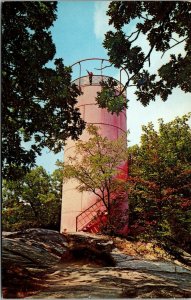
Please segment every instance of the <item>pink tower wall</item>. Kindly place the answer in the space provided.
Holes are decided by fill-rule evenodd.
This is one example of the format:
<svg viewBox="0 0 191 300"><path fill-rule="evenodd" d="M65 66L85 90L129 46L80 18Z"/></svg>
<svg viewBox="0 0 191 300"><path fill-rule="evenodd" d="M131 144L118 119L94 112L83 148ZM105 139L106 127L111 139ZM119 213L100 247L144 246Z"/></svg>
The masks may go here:
<svg viewBox="0 0 191 300"><path fill-rule="evenodd" d="M118 115L109 113L106 109L100 109L96 103L95 99L98 91L102 91L100 85L94 85L94 79L91 87L89 83L88 77L83 77L81 88L83 93L84 94L78 97L78 106L80 110L82 118L86 121L87 124L94 124L100 127L100 134L112 140L116 139L123 133L127 131L126 110L125 110ZM76 217L82 212L96 202L97 198L94 194L89 192L85 192L81 193L76 190L77 183L75 180L71 180L63 184L62 199L61 224L61 232L67 231L68 232L76 232ZM68 156L72 156L74 152L75 142L69 139L65 147L64 156L64 161L67 162ZM88 140L89 136L85 129L79 139Z"/></svg>

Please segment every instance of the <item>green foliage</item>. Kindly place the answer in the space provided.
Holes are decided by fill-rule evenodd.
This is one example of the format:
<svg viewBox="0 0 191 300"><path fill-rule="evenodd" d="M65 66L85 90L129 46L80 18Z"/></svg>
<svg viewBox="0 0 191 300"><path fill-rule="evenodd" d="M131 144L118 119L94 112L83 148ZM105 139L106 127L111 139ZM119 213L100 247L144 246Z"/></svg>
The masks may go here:
<svg viewBox="0 0 191 300"><path fill-rule="evenodd" d="M128 79L125 85L126 88L131 85L135 85L137 98L144 106L148 105L151 100L155 100L156 96L160 96L163 101L167 100L168 96L172 93L173 88L178 87L185 92L191 92L191 84L189 79L191 76L191 11L191 3L183 1L114 1L109 4L107 14L109 17L109 24L114 25L115 31L107 31L103 45L107 49L110 62L117 68L124 68L128 74ZM151 55L154 50L161 53L161 65L156 74L152 74L147 70L147 65L150 67L152 63L152 59ZM145 36L148 42L148 53L144 52L138 39L141 37L141 34ZM180 43L184 43L184 48L185 54L180 53L176 55L172 53ZM171 54L171 58L169 62L164 64L162 60L167 51ZM117 102L117 97L111 100ZM102 97L104 97L104 88Z"/></svg>
<svg viewBox="0 0 191 300"><path fill-rule="evenodd" d="M109 78L108 81L104 81L100 82L102 88L101 92L99 92L98 91L96 100L100 108L107 108L107 110L113 114L116 113L117 115L125 108L127 108L127 105L125 97L122 95L117 96L120 92L118 91L119 87L117 87L117 82L111 78ZM117 98L117 102L116 100Z"/></svg>
<svg viewBox="0 0 191 300"><path fill-rule="evenodd" d="M118 189L122 186L124 186L124 181L117 177L121 172L120 165L124 164L127 160L127 152L126 137L122 136L117 140L110 141L106 137L102 137L99 133L99 128L93 125L90 125L86 128L90 136L89 141L84 141L80 140L76 142L75 154L67 159L67 162L60 165L63 166L63 172L64 180L66 181L73 178L77 180L79 184L77 188L81 192L85 191L89 191L95 194L98 198L102 200L107 210L109 217L111 210L112 194Z"/></svg>
<svg viewBox="0 0 191 300"><path fill-rule="evenodd" d="M129 170L130 174L129 181L130 221L130 226L132 234L139 234L148 238L152 237L164 240L168 239L190 251L189 244L191 237L191 143L191 129L188 124L191 113L180 118L178 117L173 121L165 124L163 120L159 120L159 132L155 130L153 124L149 122L148 126L143 126L143 133L141 137L141 141L140 146L137 145L129 148Z"/></svg>
<svg viewBox="0 0 191 300"><path fill-rule="evenodd" d="M36 155L41 154L41 151L45 146L56 153L60 151L63 146L65 140L70 137L75 140L82 131L84 127L84 123L80 117L80 111L74 106L77 102L76 97L81 94L76 85L71 84L71 68L64 66L62 59L55 59L54 65L54 69L47 67L47 63L54 58L56 50L52 40L51 34L48 30L56 19L56 11L57 3L52 1L34 1L22 2L16 1L8 2L6 1L2 3L2 111L2 151L3 173L4 178L9 179L16 179L23 176L29 169L35 165ZM26 147L24 147L24 142L28 142Z"/></svg>
<svg viewBox="0 0 191 300"><path fill-rule="evenodd" d="M40 227L59 230L60 219L61 203L62 172L59 169L54 171L52 175L47 174L45 170L41 167L37 167L29 172L21 179L19 181L3 180L3 189L2 222L3 230L10 231L20 230L22 229L34 227Z"/></svg>

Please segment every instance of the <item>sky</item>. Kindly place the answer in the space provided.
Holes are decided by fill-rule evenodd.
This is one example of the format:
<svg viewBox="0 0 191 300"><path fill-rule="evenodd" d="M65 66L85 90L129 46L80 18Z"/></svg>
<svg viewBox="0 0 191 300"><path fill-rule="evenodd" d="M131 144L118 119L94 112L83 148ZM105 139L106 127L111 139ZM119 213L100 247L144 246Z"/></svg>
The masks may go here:
<svg viewBox="0 0 191 300"><path fill-rule="evenodd" d="M53 41L56 47L56 53L55 58L63 58L65 66L69 66L80 60L88 58L103 58L108 59L107 52L102 45L104 38L104 34L109 30L113 30L113 27L108 25L108 18L106 14L109 1L58 1L57 19L51 29ZM168 100L164 102L158 98L146 107L136 100L135 91L134 87L127 88L127 97L129 101L127 112L127 127L130 132L128 136L128 145L131 146L139 143L142 130L142 125L147 125L149 121L154 123L156 130L158 124L157 120L162 117L166 123L178 116L181 116L191 111L191 94L186 94L179 89L174 89L172 95L169 96ZM56 167L55 163L57 159L63 161L64 153L62 152L56 155L45 148L42 154L43 155L37 158L37 164L43 166L51 174ZM151 66L149 70L153 73L159 68L161 62L165 63L169 61L169 55L173 52L174 54L179 53L184 54L184 45L181 44L166 53L161 61L161 53L154 52L151 57ZM82 76L86 74L86 68L93 71L96 74L95 68L101 67L89 61L82 69ZM138 42L145 52L148 53L148 43L143 35L139 37ZM104 75L110 75L119 80L119 70L113 68L112 70L105 69ZM127 33L132 32L135 28L135 22L131 22L125 29ZM73 79L79 78L79 68L77 66L73 68ZM122 74L122 84L126 79L125 74ZM53 66L53 62L49 62L49 66Z"/></svg>

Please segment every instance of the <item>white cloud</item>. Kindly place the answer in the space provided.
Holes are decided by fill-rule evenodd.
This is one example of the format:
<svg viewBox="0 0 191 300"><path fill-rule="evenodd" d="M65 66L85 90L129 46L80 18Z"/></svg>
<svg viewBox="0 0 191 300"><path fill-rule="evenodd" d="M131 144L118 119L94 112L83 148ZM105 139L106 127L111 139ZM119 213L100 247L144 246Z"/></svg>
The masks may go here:
<svg viewBox="0 0 191 300"><path fill-rule="evenodd" d="M109 20L109 18L106 14L110 1L97 1L99 2L95 2L94 20L94 32L96 36L97 39L99 39L103 40L104 38L104 34L109 30L113 30L113 26L111 26L108 24Z"/></svg>
<svg viewBox="0 0 191 300"><path fill-rule="evenodd" d="M129 139L130 140L129 145L133 145L134 144L139 143L142 130L142 125L146 125L150 122L152 122L157 130L158 128L158 119L163 118L165 122L172 121L175 117L183 115L191 111L191 94L189 93L185 94L184 92L177 88L173 90L172 95L170 95L166 102L164 102L158 98L157 98L155 102L151 102L146 108L140 102L136 101L136 98L134 94L134 90L129 88L127 91L127 96L130 101L129 103L129 107L127 111L127 128L130 130Z"/></svg>

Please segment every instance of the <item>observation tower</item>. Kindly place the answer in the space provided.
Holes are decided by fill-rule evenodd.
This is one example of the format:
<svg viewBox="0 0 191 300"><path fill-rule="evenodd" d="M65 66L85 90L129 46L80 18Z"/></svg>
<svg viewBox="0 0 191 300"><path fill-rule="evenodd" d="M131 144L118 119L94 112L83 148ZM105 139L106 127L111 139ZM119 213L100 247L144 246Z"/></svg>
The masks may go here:
<svg viewBox="0 0 191 300"><path fill-rule="evenodd" d="M96 101L97 93L101 91L100 83L102 80L106 81L110 76L102 74L102 71L111 66L104 66L105 64L109 65L110 64L108 60L100 58L89 58L77 62L72 65L72 68L78 68L79 73L79 77L73 81L81 90L83 94L79 96L77 106L79 109L82 117L86 124L93 124L99 127L100 129L99 133L103 136L111 140L115 140L123 134L127 132L127 128L126 109L117 115L116 113L112 114L105 109L99 108ZM98 227L99 220L95 218L98 212L104 215L106 210L102 202L91 192L79 192L76 188L79 184L73 179L63 183L61 219L61 225L60 232L71 232L82 231L99 232L99 225ZM68 157L74 155L75 145L75 141L68 139L64 151L64 161L67 162ZM87 72L87 63L90 63L94 66L101 66L98 68L93 68L92 72L95 73L94 70L98 70L99 74L93 74L92 79L92 83ZM127 210L128 208L127 197L125 197L119 206L119 210ZM116 90L120 92L124 87L121 82L121 73L124 69L120 69L120 80L115 80L118 84ZM80 138L85 141L88 140L89 136L85 128ZM123 170L127 173L127 163L124 163ZM123 95L126 99L126 94L124 91Z"/></svg>

